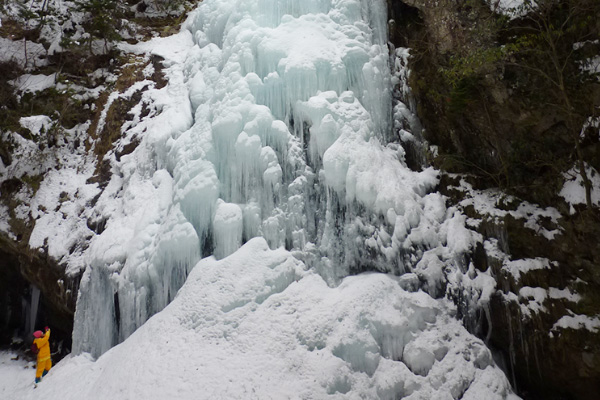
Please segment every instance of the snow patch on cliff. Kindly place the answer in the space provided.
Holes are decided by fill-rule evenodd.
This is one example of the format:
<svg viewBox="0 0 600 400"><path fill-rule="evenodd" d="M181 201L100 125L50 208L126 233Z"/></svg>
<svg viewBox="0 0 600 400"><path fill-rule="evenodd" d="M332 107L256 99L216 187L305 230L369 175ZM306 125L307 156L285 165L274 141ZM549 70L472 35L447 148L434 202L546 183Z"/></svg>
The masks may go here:
<svg viewBox="0 0 600 400"><path fill-rule="evenodd" d="M576 212L574 205L581 204L586 204L586 190L583 179L577 166L573 166L569 171L563 174L565 180L562 188L559 194L569 205L571 215ZM591 184L591 203L597 206L600 206L600 173L591 166L586 164L585 169L588 178Z"/></svg>

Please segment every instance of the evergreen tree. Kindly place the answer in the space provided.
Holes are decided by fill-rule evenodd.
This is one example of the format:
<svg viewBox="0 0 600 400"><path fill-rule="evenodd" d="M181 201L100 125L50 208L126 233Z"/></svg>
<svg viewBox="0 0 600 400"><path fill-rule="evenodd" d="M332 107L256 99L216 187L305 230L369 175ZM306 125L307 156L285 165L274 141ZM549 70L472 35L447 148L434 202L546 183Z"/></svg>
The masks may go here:
<svg viewBox="0 0 600 400"><path fill-rule="evenodd" d="M118 27L120 23L120 18L122 11L119 2L115 0L76 0L77 11L85 12L88 17L87 21L83 24L87 31L90 35L88 40L89 50L93 54L92 44L95 39L104 40L105 52L108 48L108 44L121 38L118 32Z"/></svg>

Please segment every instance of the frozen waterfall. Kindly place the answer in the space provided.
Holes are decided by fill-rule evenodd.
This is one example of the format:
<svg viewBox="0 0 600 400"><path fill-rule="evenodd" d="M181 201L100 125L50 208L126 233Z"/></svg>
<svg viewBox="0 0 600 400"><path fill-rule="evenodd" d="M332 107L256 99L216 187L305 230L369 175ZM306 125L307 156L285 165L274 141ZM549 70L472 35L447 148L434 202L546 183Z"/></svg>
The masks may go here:
<svg viewBox="0 0 600 400"><path fill-rule="evenodd" d="M130 129L141 131L142 142L132 154L112 160L114 176L95 206L96 214L107 221L105 230L91 240L78 301L74 332L74 353L89 352L96 357L134 333L146 320L169 304L196 263L205 256L224 259L254 237L263 237L271 249L285 248L333 287L350 274L372 271L406 274L402 281L409 287L426 289L432 296L443 296L448 274L459 280L465 252L478 240L475 234L464 227L465 218L446 208L444 198L433 191L439 179L432 168L417 172L408 168L393 125L392 77L388 47L386 5L385 0L205 0L193 12L178 35L137 46L139 52L150 50L166 59L169 86L147 93L161 114Z"/></svg>

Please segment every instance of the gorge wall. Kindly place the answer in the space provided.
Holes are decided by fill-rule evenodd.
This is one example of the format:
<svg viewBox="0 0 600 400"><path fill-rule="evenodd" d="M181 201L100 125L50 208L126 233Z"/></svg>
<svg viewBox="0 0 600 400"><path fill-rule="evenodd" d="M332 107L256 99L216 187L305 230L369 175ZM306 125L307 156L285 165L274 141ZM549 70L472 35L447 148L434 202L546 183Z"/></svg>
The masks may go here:
<svg viewBox="0 0 600 400"><path fill-rule="evenodd" d="M598 186L590 185L589 198L584 201L585 181L597 182L600 168L600 139L598 131L600 86L594 65L589 76L585 65L599 53L598 3L584 1L538 2L539 8L527 8L527 4L511 13L501 9L503 2L464 1L390 0L390 39L396 47L410 47L411 87L429 148L428 160L445 172L439 190L469 216L486 241L474 258L479 269L492 268L498 285L489 305L489 321L471 324L504 358L506 372L523 398L542 399L593 399L600 391L599 289L600 281L600 223ZM527 227L528 219L522 213L526 200L546 208L544 229ZM564 188L569 179L578 181L579 202L570 202ZM483 195L496 202L496 208L479 207L477 198ZM582 164L587 173L585 177L577 176ZM477 318L465 315L467 326Z"/></svg>

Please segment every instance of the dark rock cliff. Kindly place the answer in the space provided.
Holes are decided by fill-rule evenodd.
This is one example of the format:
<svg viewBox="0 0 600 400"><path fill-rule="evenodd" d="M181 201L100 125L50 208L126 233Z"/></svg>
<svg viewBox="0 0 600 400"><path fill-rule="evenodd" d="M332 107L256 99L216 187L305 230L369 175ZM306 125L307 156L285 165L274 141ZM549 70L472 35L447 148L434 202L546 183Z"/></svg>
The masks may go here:
<svg viewBox="0 0 600 400"><path fill-rule="evenodd" d="M600 109L600 80L580 66L600 53L599 3L591 1L539 1L539 7L515 19L495 13L485 1L424 0L388 0L390 16L390 39L394 46L411 48L411 87L424 130L423 135L433 150L428 159L445 173L439 189L472 219L487 243L494 243L504 259L487 247L479 249L477 269L491 269L498 283L489 305L489 318L476 325L465 315L466 325L488 340L488 344L497 350L517 391L526 399L595 399L600 391L600 329L593 327L575 329L564 327L557 321L597 321L600 309L600 213L589 195L583 204L570 205L559 195L569 168L585 170L581 177L584 190L600 168L600 138L597 121ZM514 215L522 200L553 209L561 216L543 221L543 229L555 230L558 234L545 236ZM486 213L473 207L474 192L497 189L502 193L497 212ZM530 270L515 278L506 266L506 261L548 259L550 267ZM470 182L470 190L459 189L461 177Z"/></svg>

